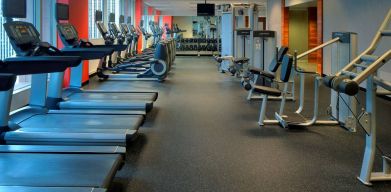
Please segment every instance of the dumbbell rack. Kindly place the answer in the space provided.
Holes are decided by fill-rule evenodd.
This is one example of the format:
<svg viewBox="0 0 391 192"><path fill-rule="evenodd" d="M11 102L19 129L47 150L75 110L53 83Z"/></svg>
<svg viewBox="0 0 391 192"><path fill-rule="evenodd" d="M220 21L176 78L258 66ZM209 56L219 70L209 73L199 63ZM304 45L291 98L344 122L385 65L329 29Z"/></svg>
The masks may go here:
<svg viewBox="0 0 391 192"><path fill-rule="evenodd" d="M195 38L183 38L180 43L181 45L182 46L177 48L177 55L188 56L212 56L215 51L205 49L207 48L208 44L212 44L215 46L217 46L217 40L215 39Z"/></svg>

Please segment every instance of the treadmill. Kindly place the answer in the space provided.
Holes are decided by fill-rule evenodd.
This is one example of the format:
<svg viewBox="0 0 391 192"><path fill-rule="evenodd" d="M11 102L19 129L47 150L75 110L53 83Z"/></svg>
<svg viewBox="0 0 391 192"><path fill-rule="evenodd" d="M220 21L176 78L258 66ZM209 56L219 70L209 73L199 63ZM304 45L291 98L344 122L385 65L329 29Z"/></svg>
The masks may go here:
<svg viewBox="0 0 391 192"><path fill-rule="evenodd" d="M153 107L153 103L157 100L158 92L146 91L131 92L119 91L95 90L85 90L81 89L82 83L83 65L80 65L71 69L70 88L62 89L63 79L64 73L62 72L50 75L50 82L54 82L49 85L47 105L49 109L77 109L98 110L102 109L111 110L128 110L128 114L141 114L150 111ZM98 49L109 49L114 51L115 46L103 45L92 45L91 43L84 40L80 41L74 26L68 23L58 22L57 28L61 39L65 47L60 51L74 54L81 57L85 60L93 60L95 59L104 60L107 55L110 55L114 52L108 52L104 54L99 54ZM60 21L69 19L69 5L57 3L57 20ZM104 113L109 113L106 111L101 111Z"/></svg>
<svg viewBox="0 0 391 192"><path fill-rule="evenodd" d="M10 41L18 56L27 56L31 62L30 64L35 66L32 71L23 71L26 66L24 60L19 58L10 58L7 62L14 61L11 63L4 63L1 69L3 72L8 70L17 68L14 75L20 75L28 73L32 74L31 95L29 105L13 112L9 118L9 107L1 111L0 115L1 119L0 126L7 127L7 132L3 133L0 139L7 144L25 144L48 145L92 145L115 146L126 146L127 142L133 139L137 136L137 131L145 119L143 115L114 114L108 115L98 115L94 113L89 114L82 110L79 111L73 110L73 114L69 112L63 114L49 111L46 107L46 100L47 74L38 73L40 68L45 67L47 68L45 72L58 72L62 70L51 67L47 64L61 62L65 59L72 58L73 62L67 66L72 67L79 65L81 61L79 56L75 62L75 57L62 57L69 52L62 52L49 44L41 42L39 38L39 34L33 25L29 23L21 21L12 21L12 16L26 15L19 12L26 10L18 7L8 15L4 14L8 21L4 24L4 28L10 38ZM11 101L12 87L4 92L2 98L3 106L9 106ZM44 57L40 55L51 55L48 57ZM7 6L2 8L7 11Z"/></svg>
<svg viewBox="0 0 391 192"><path fill-rule="evenodd" d="M23 75L58 71L62 71L73 64L77 64L81 60L77 57L52 57L41 56L39 57L21 57L9 58L3 61L0 61L0 101L3 101L3 106L0 111L0 137L6 137L7 132L12 131L8 122L8 114L10 110L10 101L13 95L12 91L16 80L16 75ZM0 145L0 153L7 153L11 152L16 153L76 153L103 154L118 154L125 155L126 151L125 147L113 146L65 146L31 145Z"/></svg>
<svg viewBox="0 0 391 192"><path fill-rule="evenodd" d="M5 192L70 192L68 191L77 192L104 192L107 190L103 189L86 187L71 187L73 188L67 187L35 187L15 186L0 186L0 191Z"/></svg>
<svg viewBox="0 0 391 192"><path fill-rule="evenodd" d="M0 178L0 191L30 191L32 192L41 189L44 191L53 191L57 187L61 187L61 190L77 190L81 192L86 190L95 191L103 191L108 187L116 172L123 165L123 159L122 155L125 149L121 147L89 146L41 146L19 145L0 145ZM52 71L61 71L80 62L80 58L76 57L44 57L22 57L10 58L0 62L0 100L6 100L6 104L0 109L0 134L3 138L9 130L7 117L10 109L10 101L12 97L12 92L16 79L16 75L24 75L34 73L44 73ZM8 0L7 2L3 1L3 7L9 5L16 0ZM18 0L17 4L20 5L26 1Z"/></svg>

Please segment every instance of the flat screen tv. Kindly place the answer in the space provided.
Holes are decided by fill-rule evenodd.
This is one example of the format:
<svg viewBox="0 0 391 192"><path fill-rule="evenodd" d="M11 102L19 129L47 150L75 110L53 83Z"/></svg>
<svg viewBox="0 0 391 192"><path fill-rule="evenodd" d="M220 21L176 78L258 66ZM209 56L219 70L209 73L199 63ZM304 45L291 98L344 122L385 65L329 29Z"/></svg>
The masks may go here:
<svg viewBox="0 0 391 192"><path fill-rule="evenodd" d="M215 16L215 4L197 4L197 16Z"/></svg>

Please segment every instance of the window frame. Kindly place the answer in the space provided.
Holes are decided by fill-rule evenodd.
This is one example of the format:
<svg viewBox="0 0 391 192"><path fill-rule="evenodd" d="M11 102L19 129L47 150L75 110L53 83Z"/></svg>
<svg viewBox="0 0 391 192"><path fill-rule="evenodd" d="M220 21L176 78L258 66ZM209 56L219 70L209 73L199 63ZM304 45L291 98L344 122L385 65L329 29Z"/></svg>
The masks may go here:
<svg viewBox="0 0 391 192"><path fill-rule="evenodd" d="M100 39L101 37L101 35L96 26L95 21L95 11L98 10L103 10L104 8L105 3L103 2L106 0L88 0L89 2L88 1L89 21L89 39ZM91 6L96 5L93 7Z"/></svg>

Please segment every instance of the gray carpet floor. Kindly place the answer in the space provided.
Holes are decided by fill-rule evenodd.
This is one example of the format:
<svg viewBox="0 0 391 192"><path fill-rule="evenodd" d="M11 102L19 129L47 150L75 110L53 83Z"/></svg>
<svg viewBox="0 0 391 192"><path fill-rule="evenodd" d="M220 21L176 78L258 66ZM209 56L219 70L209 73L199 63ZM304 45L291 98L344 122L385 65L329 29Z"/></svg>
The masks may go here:
<svg viewBox="0 0 391 192"><path fill-rule="evenodd" d="M140 137L129 146L127 161L124 167L117 174L110 191L144 192L165 191L169 192L212 191L242 191L289 192L332 192L347 191L352 192L391 191L391 182L378 182L372 187L363 186L356 178L360 170L364 146L364 133L360 130L356 133L351 133L339 127L315 126L300 130L286 130L276 126L268 126L260 128L257 124L259 101L245 101L246 92L241 88L238 80L226 74L218 73L215 62L209 57L178 57L175 66L168 79L164 83L135 81L109 81L102 83L92 80L86 88L93 88L117 90L159 90L159 97L145 124L140 130ZM384 150L391 149L389 126L385 125L379 129L381 146ZM325 111L329 99L327 95L328 91L325 87L322 91L321 111ZM269 103L269 114L270 118L280 103L273 101ZM382 105L388 106L381 115L390 117L390 102L380 101ZM309 111L312 102L310 90L306 102ZM292 111L297 104L289 103L286 111ZM380 169L380 158L376 159L376 170Z"/></svg>

